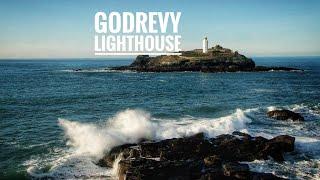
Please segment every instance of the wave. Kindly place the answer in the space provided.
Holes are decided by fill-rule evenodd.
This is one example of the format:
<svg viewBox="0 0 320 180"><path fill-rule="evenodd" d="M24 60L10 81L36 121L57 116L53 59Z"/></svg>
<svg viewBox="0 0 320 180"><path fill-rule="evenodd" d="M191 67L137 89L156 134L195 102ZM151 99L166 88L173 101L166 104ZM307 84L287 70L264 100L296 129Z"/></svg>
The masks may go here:
<svg viewBox="0 0 320 180"><path fill-rule="evenodd" d="M106 178L110 179L114 177L114 173L112 169L108 169L98 166L94 163L90 157L72 154L70 155L65 155L53 161L51 167L39 167L36 159L34 164L30 166L27 170L28 174L34 179L97 179Z"/></svg>
<svg viewBox="0 0 320 180"><path fill-rule="evenodd" d="M205 132L210 137L216 136L221 134L230 133L236 130L244 132L247 132L246 125L252 121L247 115L252 110L244 110L238 109L230 115L224 117L213 119L198 119L191 117L182 118L177 120L165 119L158 119L151 117L150 113L137 109L127 109L116 114L116 115L100 125L88 123L82 123L60 118L58 121L60 126L64 129L67 140L67 145L71 147L67 152L60 152L60 156L55 159L52 157L46 160L50 162L50 166L46 167L49 162L41 162L44 158L36 158L32 159L24 164L28 167L27 171L30 176L34 178L65 178L69 179L86 178L90 179L107 177L112 179L116 171L116 166L112 169L107 170L96 165L95 162L106 152L115 146L126 143L135 143L143 139L161 140L163 139L187 136L200 132Z"/></svg>
<svg viewBox="0 0 320 180"><path fill-rule="evenodd" d="M108 151L115 146L127 143L136 143L143 139L158 140L188 136L201 132L203 132L209 137L213 137L235 131L240 131L256 136L260 135L267 138L271 138L280 134L288 134L296 137L296 150L299 155L294 155L298 160L293 161L289 161L288 167L281 170L281 166L271 160L265 161L255 161L250 163L250 167L258 171L267 170L283 177L289 177L284 172L291 168L296 168L298 174L304 171L309 172L311 177L317 177L313 172L319 172L318 168L311 168L304 170L306 165L312 163L316 165L319 163L320 145L320 138L307 129L314 127L311 123L310 128L307 124L313 121L297 124L285 122L267 120L265 113L269 110L280 108L286 108L300 112L309 112L310 109L304 105L292 105L284 107L274 106L259 108L253 108L244 110L236 109L232 114L218 118L197 118L190 116L177 119L160 119L152 117L150 113L139 109L128 109L117 113L111 118L100 124L88 123L83 123L67 119L59 118L58 123L63 128L69 149L52 163L53 165L49 168L44 168L37 165L37 160L29 165L28 172L32 177L38 178L45 177L74 179L79 178L88 178L92 179L106 177L110 178L114 177L117 167L107 170L94 164L99 159ZM298 159L305 155L307 158L301 161ZM309 177L305 174L298 177Z"/></svg>
<svg viewBox="0 0 320 180"><path fill-rule="evenodd" d="M103 153L118 145L126 143L136 143L143 139L158 140L188 136L201 132L205 133L210 137L211 137L226 133L231 133L236 130L246 131L246 123L250 123L252 121L245 115L245 111L238 109L231 115L215 119L195 119L165 120L161 120L152 118L149 113L141 110L137 110L127 109L127 110L120 112L110 119L103 125L99 125L76 122L65 119L59 119L59 124L63 128L68 139L69 139L68 144L75 148L77 154L87 154L99 158L103 155Z"/></svg>

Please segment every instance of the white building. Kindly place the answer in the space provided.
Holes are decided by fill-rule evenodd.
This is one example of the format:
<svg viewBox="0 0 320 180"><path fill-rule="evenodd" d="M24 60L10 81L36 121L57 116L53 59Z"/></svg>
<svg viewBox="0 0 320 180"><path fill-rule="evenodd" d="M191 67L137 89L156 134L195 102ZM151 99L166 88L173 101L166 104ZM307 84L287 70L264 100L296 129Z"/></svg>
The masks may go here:
<svg viewBox="0 0 320 180"><path fill-rule="evenodd" d="M208 51L208 41L206 36L203 40L203 53L207 53Z"/></svg>

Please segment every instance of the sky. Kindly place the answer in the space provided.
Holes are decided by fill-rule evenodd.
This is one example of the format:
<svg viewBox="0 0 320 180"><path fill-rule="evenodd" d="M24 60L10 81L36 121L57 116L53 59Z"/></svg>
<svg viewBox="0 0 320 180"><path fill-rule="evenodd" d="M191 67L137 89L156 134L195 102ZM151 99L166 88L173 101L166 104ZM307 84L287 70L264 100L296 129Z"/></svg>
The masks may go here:
<svg viewBox="0 0 320 180"><path fill-rule="evenodd" d="M0 0L0 59L13 58L90 58L94 57L94 14L99 11L107 12L116 11L122 12L127 11L133 12L142 11L146 12L151 11L182 11L179 27L179 33L182 37L182 50L201 48L202 38L207 35L210 46L217 44L240 52L248 56L320 56L320 0L270 0L266 1L260 0L227 0L223 1L205 0L189 1L155 0L119 0L115 1L103 0L78 1L74 0L30 0L26 1L20 0Z"/></svg>

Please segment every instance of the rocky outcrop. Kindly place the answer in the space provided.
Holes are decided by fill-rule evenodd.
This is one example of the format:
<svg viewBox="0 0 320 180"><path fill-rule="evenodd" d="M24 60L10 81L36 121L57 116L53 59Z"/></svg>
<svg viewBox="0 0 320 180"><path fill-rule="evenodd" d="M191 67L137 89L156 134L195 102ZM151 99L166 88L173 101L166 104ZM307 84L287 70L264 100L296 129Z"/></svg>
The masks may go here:
<svg viewBox="0 0 320 180"><path fill-rule="evenodd" d="M292 112L294 111L284 110L272 110L274 111L270 111L266 114L270 117L278 120L287 120L300 121L304 121L304 117L302 116L298 113Z"/></svg>
<svg viewBox="0 0 320 180"><path fill-rule="evenodd" d="M284 160L283 153L293 151L295 138L290 136L282 135L269 140L262 137L251 137L250 135L238 132L234 132L232 135L228 134L218 136L215 138L206 138L204 134L200 133L190 137L169 139L156 142L143 142L136 144L128 144L119 146L114 148L99 161L99 166L107 166L111 167L117 157L121 157L118 167L118 174L120 179L281 179L271 174L251 172L248 165L240 162L243 161L252 161L258 159L267 159L272 158L276 161L280 162Z"/></svg>
<svg viewBox="0 0 320 180"><path fill-rule="evenodd" d="M186 71L215 72L225 72L248 71L288 71L299 70L294 68L280 67L273 67L255 66L255 62L251 59L244 56L238 53L237 51L233 52L232 50L224 48L220 46L217 46L210 48L208 53L202 53L202 50L197 49L190 51L183 51L181 56L174 55L168 56L161 56L151 57L147 55L141 55L137 56L135 61L129 66L114 67L110 69L117 70L129 70L141 72L163 72Z"/></svg>
<svg viewBox="0 0 320 180"><path fill-rule="evenodd" d="M132 70L142 72L162 72L185 71L190 71L213 72L224 72L247 71L253 71L255 67L255 64L253 60L245 57L245 56L237 54L237 55L233 54L229 56L226 55L220 56L186 57L188 56L162 56L152 57L145 55L137 56L136 60L132 64L128 66L117 67L112 69L119 70Z"/></svg>

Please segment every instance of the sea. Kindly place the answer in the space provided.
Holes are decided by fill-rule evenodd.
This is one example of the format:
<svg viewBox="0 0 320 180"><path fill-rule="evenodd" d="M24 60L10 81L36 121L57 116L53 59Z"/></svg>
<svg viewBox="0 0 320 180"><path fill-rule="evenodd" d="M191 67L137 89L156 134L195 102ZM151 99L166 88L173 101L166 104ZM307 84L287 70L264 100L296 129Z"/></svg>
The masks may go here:
<svg viewBox="0 0 320 180"><path fill-rule="evenodd" d="M97 161L114 146L136 142L142 138L157 140L188 136L202 131L209 137L239 131L268 138L284 134L295 136L295 151L285 155L285 162L279 163L272 160L258 160L248 163L252 171L269 172L281 177L292 179L320 179L320 57L253 57L257 65L294 67L305 70L288 72L282 71L215 73L187 72L143 73L128 71L112 71L110 67L130 64L134 59L98 59L0 60L0 179L115 179L115 167L110 169L97 166ZM274 109L287 109L300 113L305 118L305 122L279 121L267 117L266 112Z"/></svg>

